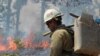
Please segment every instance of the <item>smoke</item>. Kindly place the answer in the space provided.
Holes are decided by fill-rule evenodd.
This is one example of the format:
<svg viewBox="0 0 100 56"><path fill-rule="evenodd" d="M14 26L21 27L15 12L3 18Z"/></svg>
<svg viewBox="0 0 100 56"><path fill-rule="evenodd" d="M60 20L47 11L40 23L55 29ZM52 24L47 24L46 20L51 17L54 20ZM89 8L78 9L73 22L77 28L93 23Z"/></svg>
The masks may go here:
<svg viewBox="0 0 100 56"><path fill-rule="evenodd" d="M94 11L96 16L100 16L100 0L92 0L92 2L94 7Z"/></svg>
<svg viewBox="0 0 100 56"><path fill-rule="evenodd" d="M41 15L40 10L41 12L40 8L40 4L38 3L32 3L31 0L28 0L26 6L23 7L20 13L20 23L21 21L20 25L20 29L21 31L25 31L25 32L29 33L30 31L31 30L35 32L39 32L41 29L41 21L42 19L40 17L40 13Z"/></svg>

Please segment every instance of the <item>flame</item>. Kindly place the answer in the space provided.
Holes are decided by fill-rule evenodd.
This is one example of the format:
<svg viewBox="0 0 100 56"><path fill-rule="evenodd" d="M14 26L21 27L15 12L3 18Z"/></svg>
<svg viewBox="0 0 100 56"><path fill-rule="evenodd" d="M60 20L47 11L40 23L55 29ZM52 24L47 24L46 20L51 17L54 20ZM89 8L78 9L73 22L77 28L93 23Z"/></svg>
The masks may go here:
<svg viewBox="0 0 100 56"><path fill-rule="evenodd" d="M36 43L32 41L36 38L34 38L35 36L33 32L30 32L28 36L21 41L24 46L24 48L48 48L49 46L49 42L46 40ZM10 50L15 51L17 50L17 44L15 42L14 37L10 36L7 38L7 42L9 43L4 44L2 43L3 39L2 35L1 37L0 35L0 51L6 51Z"/></svg>
<svg viewBox="0 0 100 56"><path fill-rule="evenodd" d="M49 46L49 45L48 41L42 41L40 44L40 46L44 48L48 48Z"/></svg>
<svg viewBox="0 0 100 56"><path fill-rule="evenodd" d="M48 48L49 46L49 42L45 40L38 43L34 43L33 41L35 38L34 39L35 35L32 31L25 39L24 37L23 43L25 48L38 48L36 47L40 48L38 47L43 48Z"/></svg>
<svg viewBox="0 0 100 56"><path fill-rule="evenodd" d="M33 48L34 46L33 47L33 42L34 36L35 36L33 32L29 32L31 33L25 38L24 39L22 42L23 42L25 48Z"/></svg>
<svg viewBox="0 0 100 56"><path fill-rule="evenodd" d="M23 42L25 48L32 48L32 41L31 40L26 38Z"/></svg>
<svg viewBox="0 0 100 56"><path fill-rule="evenodd" d="M6 46L2 44L0 44L0 51L5 51L6 50Z"/></svg>
<svg viewBox="0 0 100 56"><path fill-rule="evenodd" d="M4 51L13 50L13 51L17 49L17 46L15 42L14 44L14 40L13 37L8 37L8 44L4 44L6 45L2 44L2 40L4 40L2 38L4 37L0 37L0 51Z"/></svg>
<svg viewBox="0 0 100 56"><path fill-rule="evenodd" d="M49 42L47 41L43 41L39 43L33 43L32 40L28 41L30 39L24 40L25 42L24 43L24 47L27 48L38 48L36 47L45 48L49 48Z"/></svg>
<svg viewBox="0 0 100 56"><path fill-rule="evenodd" d="M17 46L15 42L14 41L13 37L8 37L8 46L9 44L8 49L11 50L16 50L17 48Z"/></svg>

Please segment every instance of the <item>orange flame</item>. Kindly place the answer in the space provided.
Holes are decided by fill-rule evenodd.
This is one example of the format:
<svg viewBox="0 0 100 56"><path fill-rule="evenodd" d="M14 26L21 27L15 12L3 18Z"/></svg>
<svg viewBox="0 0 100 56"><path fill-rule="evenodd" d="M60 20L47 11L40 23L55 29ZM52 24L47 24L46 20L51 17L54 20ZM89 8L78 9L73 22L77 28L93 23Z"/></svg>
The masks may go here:
<svg viewBox="0 0 100 56"><path fill-rule="evenodd" d="M27 48L33 48L34 46L33 47L33 42L32 42L34 38L35 34L34 36L33 32L29 32L31 33L23 40L24 47Z"/></svg>
<svg viewBox="0 0 100 56"><path fill-rule="evenodd" d="M39 43L33 43L33 40L35 36L32 31L25 39L24 37L23 43L25 48L38 48L36 47L44 48L48 48L49 46L49 45L48 41L43 41Z"/></svg>
<svg viewBox="0 0 100 56"><path fill-rule="evenodd" d="M43 41L42 44L43 49L44 48L48 48L49 46L49 45L48 41Z"/></svg>
<svg viewBox="0 0 100 56"><path fill-rule="evenodd" d="M25 39L23 42L25 48L31 48L32 46L32 41L28 39Z"/></svg>
<svg viewBox="0 0 100 56"><path fill-rule="evenodd" d="M14 41L13 37L8 37L8 45L9 43L8 49L12 50L16 50L17 48L17 46L15 42Z"/></svg>
<svg viewBox="0 0 100 56"><path fill-rule="evenodd" d="M49 46L49 45L48 41L42 41L41 43L41 47L46 48L50 47Z"/></svg>
<svg viewBox="0 0 100 56"><path fill-rule="evenodd" d="M13 51L17 49L17 46L14 42L14 41L13 37L8 37L8 44L4 44L6 45L2 44L2 37L0 37L0 42L1 40L0 45L0 51L2 51L13 50Z"/></svg>
<svg viewBox="0 0 100 56"><path fill-rule="evenodd" d="M38 43L34 43L33 41L35 36L32 31L27 37L22 40L22 42L24 46L24 48L48 48L49 46L49 42L46 40L42 41ZM17 45L14 41L14 38L11 36L8 37L7 40L8 43L4 44L6 45L2 44L3 37L1 35L0 37L0 51L6 51L10 50L14 51L17 50Z"/></svg>
<svg viewBox="0 0 100 56"><path fill-rule="evenodd" d="M1 44L0 45L0 51L6 51L6 46Z"/></svg>
<svg viewBox="0 0 100 56"><path fill-rule="evenodd" d="M38 48L36 47L45 48L49 48L49 45L48 41L43 41L39 43L33 43L30 41L25 41L24 43L24 47L27 48Z"/></svg>

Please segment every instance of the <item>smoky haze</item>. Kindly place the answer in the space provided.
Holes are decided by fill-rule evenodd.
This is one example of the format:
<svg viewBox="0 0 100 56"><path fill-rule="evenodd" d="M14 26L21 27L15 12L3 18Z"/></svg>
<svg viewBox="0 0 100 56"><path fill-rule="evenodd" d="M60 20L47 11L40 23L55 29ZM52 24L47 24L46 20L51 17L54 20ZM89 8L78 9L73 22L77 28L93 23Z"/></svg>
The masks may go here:
<svg viewBox="0 0 100 56"><path fill-rule="evenodd" d="M34 32L39 32L41 29L41 24L40 13L41 15L40 10L41 12L40 8L40 4L36 3L32 3L32 2L33 1L29 0L28 1L26 5L26 6L23 7L20 13L20 22L21 22L20 26L20 30L27 32L27 33L31 30Z"/></svg>
<svg viewBox="0 0 100 56"><path fill-rule="evenodd" d="M89 10L88 11L92 14L98 16L100 16L100 0L44 0L46 1L42 0L9 0L10 3L8 4L10 4L7 8L5 7L5 11L4 10L1 14L0 12L0 18L3 14L4 16L4 18L1 19L5 19L5 17L6 16L4 15L9 16L10 21L9 22L7 20L3 22L5 24L1 24L3 23L1 22L0 21L0 26L3 25L4 25L4 27L8 29L9 31L9 33L13 34L14 32L14 35L17 30L21 32L20 36L21 35L23 35L19 38L24 38L28 39L30 38L27 38L26 37L31 35L31 32L36 35L34 37L31 36L30 39L31 37L32 37L31 41L41 42L43 40L50 40L49 36L45 37L42 36L42 32L40 31L49 31L47 27L46 26L43 28L46 28L42 30L42 26L44 26L44 23L40 21L44 20L43 19L43 12L44 11L47 10L45 9L53 8L57 8L57 9L59 8L64 15L62 18L63 18L63 22L65 25L69 25L73 24L74 20L73 17L72 17L68 14L71 12L75 14L80 16L83 9ZM26 56L22 54L27 54L25 53L29 54L34 53L35 56L49 56L49 49L46 49L42 51L36 50L36 53L35 50L31 49L33 50L29 50L25 49L25 51L19 51L22 52L20 56ZM41 2L42 1L46 2L44 4L44 8L42 8ZM11 9L7 12L10 12L6 15L6 13L5 13L7 9L8 8ZM5 27L5 25L6 24L7 24L6 26L8 26L8 24L8 23L12 25L9 25L13 27ZM18 18L19 20L19 22L15 22L17 21ZM2 42L2 39L0 39L1 40L0 42ZM4 4L4 6L7 6L5 4ZM16 24L18 25L16 28ZM41 8L42 9L44 10L42 11ZM9 18L6 18L6 20L7 19ZM6 32L8 31L3 31ZM3 1L5 0L1 0ZM18 26L18 30L17 28ZM17 33L19 33L18 31ZM11 23L12 22L14 23ZM0 30L1 31L1 28ZM1 35L1 32L0 33Z"/></svg>

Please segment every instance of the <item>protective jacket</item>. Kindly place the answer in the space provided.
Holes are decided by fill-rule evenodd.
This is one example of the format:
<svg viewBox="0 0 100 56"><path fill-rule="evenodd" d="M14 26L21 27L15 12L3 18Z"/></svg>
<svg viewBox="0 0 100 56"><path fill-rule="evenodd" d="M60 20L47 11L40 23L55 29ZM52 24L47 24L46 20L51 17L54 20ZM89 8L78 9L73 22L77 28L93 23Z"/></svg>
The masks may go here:
<svg viewBox="0 0 100 56"><path fill-rule="evenodd" d="M71 35L68 30L67 30L65 25L62 25L60 26L53 32L52 33L50 36L51 38L51 46L50 44L51 51L50 56L90 56L92 55L83 54L78 54L80 53L76 54L78 53L74 53L73 47L74 47L73 43L74 43Z"/></svg>
<svg viewBox="0 0 100 56"><path fill-rule="evenodd" d="M70 53L73 51L73 46L71 37L67 30L63 28L66 28L66 26L62 25L58 27L51 35L51 43L50 48L51 46L51 52L50 56L65 56L66 55L66 51L68 55Z"/></svg>

